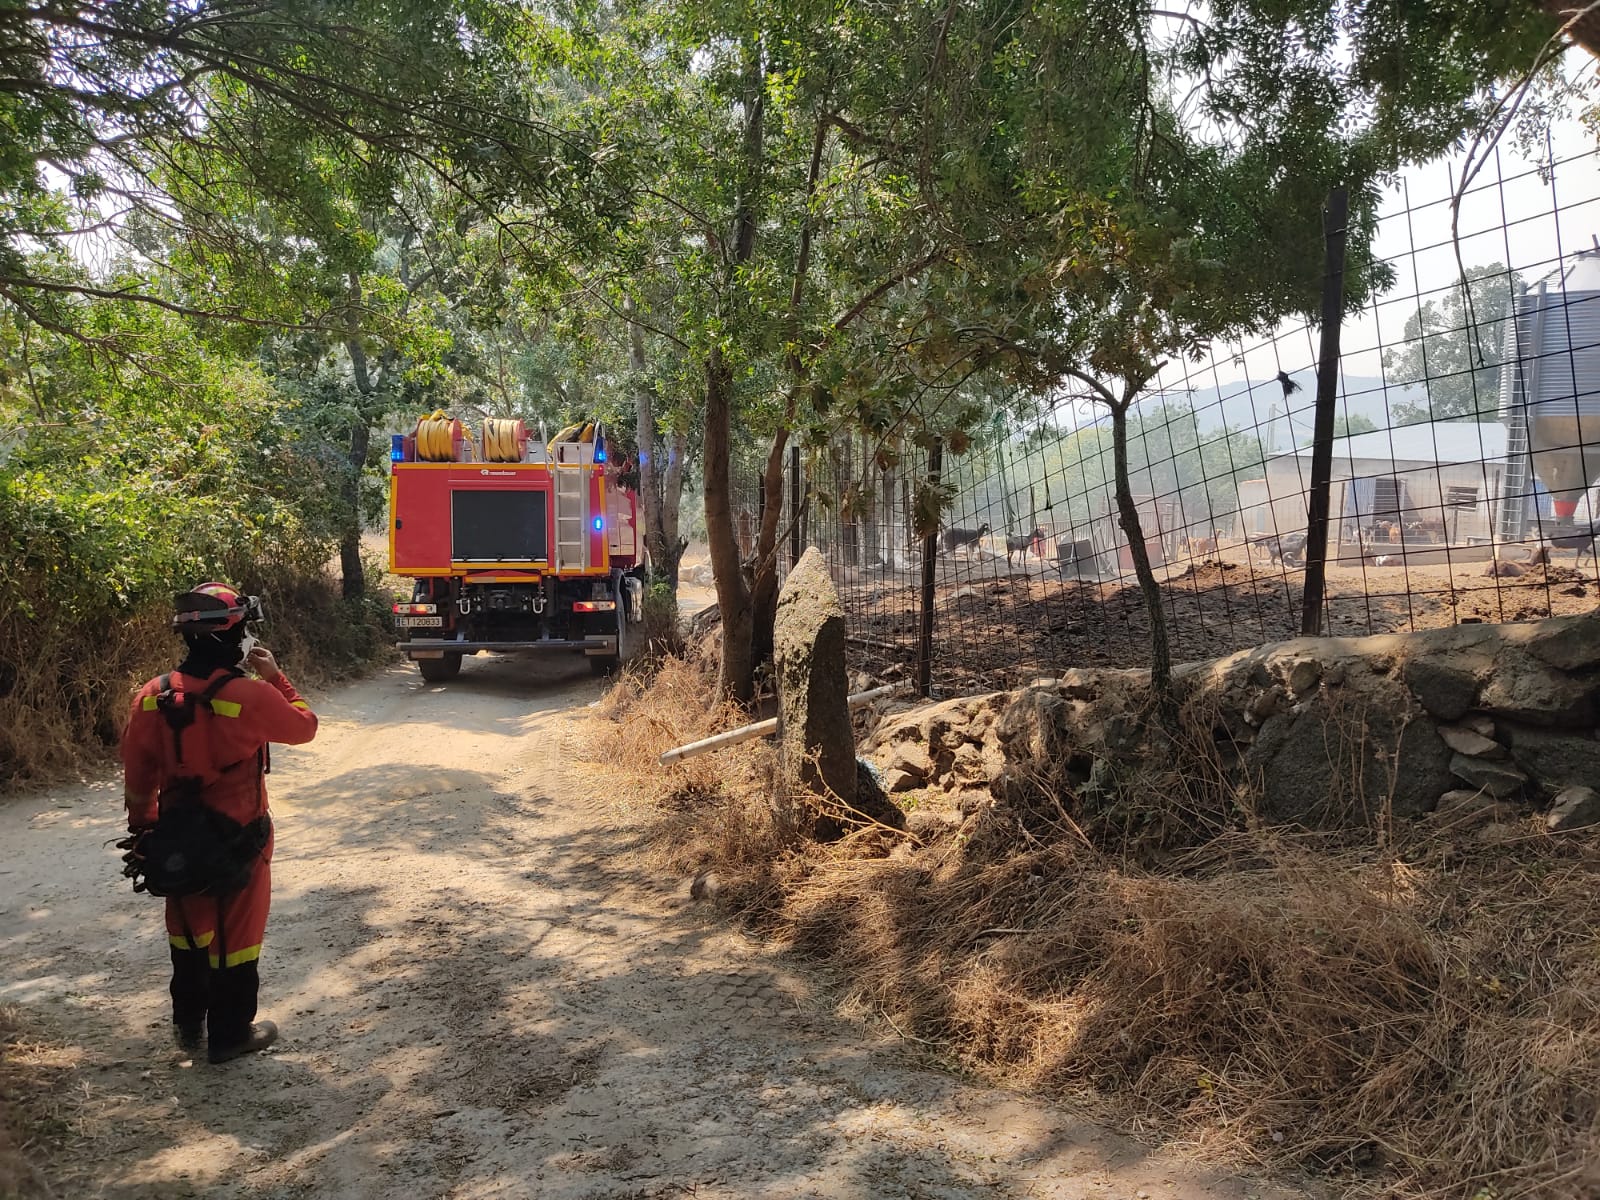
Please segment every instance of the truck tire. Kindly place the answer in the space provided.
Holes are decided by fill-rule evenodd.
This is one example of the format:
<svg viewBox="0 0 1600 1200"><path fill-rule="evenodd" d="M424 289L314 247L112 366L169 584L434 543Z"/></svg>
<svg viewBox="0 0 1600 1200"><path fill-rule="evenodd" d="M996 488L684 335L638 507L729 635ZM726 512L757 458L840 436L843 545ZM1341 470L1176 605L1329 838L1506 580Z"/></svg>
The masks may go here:
<svg viewBox="0 0 1600 1200"><path fill-rule="evenodd" d="M423 679L428 682L444 682L459 676L462 663L462 655L458 653L447 653L441 658L428 658L415 660Z"/></svg>
<svg viewBox="0 0 1600 1200"><path fill-rule="evenodd" d="M624 588L620 580L614 585L612 593L616 600L617 636L617 654L611 655L593 656L589 658L592 672L598 677L620 672L621 667L627 662L632 651L626 612L626 597Z"/></svg>

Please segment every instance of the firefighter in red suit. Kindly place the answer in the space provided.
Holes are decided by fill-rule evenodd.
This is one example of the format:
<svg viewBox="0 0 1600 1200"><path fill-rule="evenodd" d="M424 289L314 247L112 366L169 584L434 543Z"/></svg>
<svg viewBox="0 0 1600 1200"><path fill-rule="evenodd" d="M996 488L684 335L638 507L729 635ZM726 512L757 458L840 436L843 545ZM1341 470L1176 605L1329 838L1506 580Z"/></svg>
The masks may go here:
<svg viewBox="0 0 1600 1200"><path fill-rule="evenodd" d="M270 900L270 867L273 845L265 781L268 743L304 744L316 735L318 719L279 668L271 652L248 633L248 622L260 618L259 602L224 584L206 583L176 598L174 626L186 642L187 656L173 674L151 680L136 694L122 744L129 829L135 833L156 824L161 790L179 776L198 780L201 803L251 829L262 845L244 888L231 894L166 898L166 927L171 948L173 1021L179 1047L195 1053L205 1036L209 1062L220 1063L264 1048L277 1039L276 1025L256 1021L259 961ZM176 689L204 698L175 746L174 730L158 707L157 696ZM260 678L244 676L246 667Z"/></svg>

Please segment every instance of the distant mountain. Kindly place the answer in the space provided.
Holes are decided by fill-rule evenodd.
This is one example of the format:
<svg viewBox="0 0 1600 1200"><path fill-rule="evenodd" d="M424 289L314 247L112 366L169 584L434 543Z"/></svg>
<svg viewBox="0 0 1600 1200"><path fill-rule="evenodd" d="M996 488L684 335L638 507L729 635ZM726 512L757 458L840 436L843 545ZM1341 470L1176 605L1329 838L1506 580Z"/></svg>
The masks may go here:
<svg viewBox="0 0 1600 1200"><path fill-rule="evenodd" d="M1264 443L1275 440L1276 450L1283 451L1310 441L1314 413L1316 382L1314 369L1303 369L1288 376L1299 388L1289 394L1287 416L1283 387L1275 377L1247 384L1243 381L1190 391L1170 390L1150 397L1137 407L1147 411L1162 403L1182 405L1186 402L1195 412L1199 427L1204 431L1226 427L1258 433ZM1385 385L1381 377L1347 376L1342 379L1337 415L1345 418L1366 417L1380 430L1396 423L1392 408L1404 404L1426 407L1427 391L1419 385ZM1269 438L1269 425L1275 426L1275 439Z"/></svg>

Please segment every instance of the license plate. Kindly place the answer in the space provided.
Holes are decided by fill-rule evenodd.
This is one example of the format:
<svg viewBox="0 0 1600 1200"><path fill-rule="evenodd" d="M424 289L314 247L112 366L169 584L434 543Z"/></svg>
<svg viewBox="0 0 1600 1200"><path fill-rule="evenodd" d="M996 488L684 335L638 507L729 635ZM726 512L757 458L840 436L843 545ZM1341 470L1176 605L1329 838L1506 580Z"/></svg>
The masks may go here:
<svg viewBox="0 0 1600 1200"><path fill-rule="evenodd" d="M399 618L402 627L408 628L423 627L442 627L442 617L436 616L412 616Z"/></svg>

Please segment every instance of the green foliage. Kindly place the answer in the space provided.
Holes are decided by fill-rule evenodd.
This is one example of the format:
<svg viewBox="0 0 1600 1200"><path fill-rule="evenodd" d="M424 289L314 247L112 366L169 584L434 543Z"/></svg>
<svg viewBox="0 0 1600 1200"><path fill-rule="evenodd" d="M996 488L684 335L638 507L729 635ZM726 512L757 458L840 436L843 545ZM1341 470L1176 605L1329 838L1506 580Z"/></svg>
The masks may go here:
<svg viewBox="0 0 1600 1200"><path fill-rule="evenodd" d="M1355 436L1363 433L1374 432L1379 428L1376 422L1362 414L1338 415L1334 422L1334 436L1339 437Z"/></svg>
<svg viewBox="0 0 1600 1200"><path fill-rule="evenodd" d="M1321 202L1333 184L1350 187L1348 300L1357 305L1388 279L1370 251L1377 192L1396 169L1450 147L1496 104L1490 85L1523 72L1556 24L1526 0L1447 6L1402 0L1224 0L1183 12L1074 0L1043 4L622 3L517 7L466 0L293 0L267 5L96 3L0 9L0 394L7 563L0 598L89 625L140 609L185 573L315 572L337 539L346 580L360 578L359 532L377 513L382 424L431 406L550 422L598 414L620 434L648 401L656 422L637 450L677 434L698 452L711 385L732 403L739 465L754 470L791 430L813 460L855 437L885 474L940 437L951 460L996 447L989 422L1002 409L1023 423L1067 379L1126 413L1162 362L1314 307L1320 290ZM1262 455L1253 438L1198 430L1191 413L1132 409L1133 471L1213 510ZM1107 453L1096 431L1049 446L1057 470L1103 480ZM1416 343L1435 376L1459 321L1446 302L1417 314ZM911 479L917 529L932 529L950 489ZM1432 415L1469 411L1455 394L1433 394ZM863 503L871 487L859 479L832 503ZM1489 367L1461 360L1468 382Z"/></svg>
<svg viewBox="0 0 1600 1200"><path fill-rule="evenodd" d="M1403 343L1384 352L1382 360L1388 384L1425 387L1426 403L1397 403L1392 412L1398 424L1462 417L1483 417L1496 411L1499 403L1499 373L1514 278L1501 263L1467 269L1468 289L1454 285L1440 299L1425 301L1406 322Z"/></svg>
<svg viewBox="0 0 1600 1200"><path fill-rule="evenodd" d="M266 596L273 620L265 634L293 670L315 661L320 672L371 657L378 649L372 631L383 627L359 604L347 610L330 608L324 574L338 526L337 476L306 434L301 411L277 392L259 366L213 353L183 319L137 304L97 302L80 314L83 330L116 329L119 345L147 366L133 367L78 339L41 334L24 320L0 324L4 388L0 390L0 722L0 779L69 766L90 746L114 743L127 687L171 661L179 646L166 628L172 595L204 579L224 579ZM305 610L321 605L322 628Z"/></svg>

